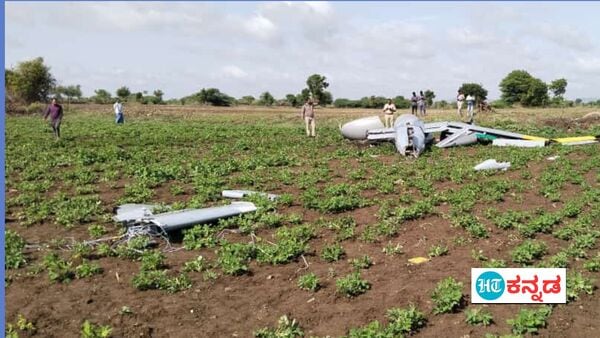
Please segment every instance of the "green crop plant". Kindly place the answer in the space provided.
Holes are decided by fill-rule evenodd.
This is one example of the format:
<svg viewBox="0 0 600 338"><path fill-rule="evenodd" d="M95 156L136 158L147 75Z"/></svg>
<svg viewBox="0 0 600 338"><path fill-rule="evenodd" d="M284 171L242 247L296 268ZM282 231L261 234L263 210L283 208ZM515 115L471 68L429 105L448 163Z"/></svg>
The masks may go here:
<svg viewBox="0 0 600 338"><path fill-rule="evenodd" d="M528 333L533 334L537 333L540 328L546 327L547 319L552 312L552 308L549 306L543 306L535 310L525 309L521 309L518 314L514 319L508 319L507 322L512 328L512 332L519 335Z"/></svg>
<svg viewBox="0 0 600 338"><path fill-rule="evenodd" d="M299 277L298 282L298 287L305 290L312 291L317 291L320 287L320 282L318 277L313 273L309 273Z"/></svg>
<svg viewBox="0 0 600 338"><path fill-rule="evenodd" d="M480 307L475 308L470 308L465 311L466 320L465 320L468 324L473 325L478 325L487 326L493 323L493 317L490 312Z"/></svg>
<svg viewBox="0 0 600 338"><path fill-rule="evenodd" d="M112 328L109 326L96 325L87 320L82 324L81 331L81 335L80 333L81 338L106 338L111 337L112 332Z"/></svg>
<svg viewBox="0 0 600 338"><path fill-rule="evenodd" d="M437 257L447 255L449 250L447 246L440 244L435 245L431 246L428 252L428 256L431 257Z"/></svg>
<svg viewBox="0 0 600 338"><path fill-rule="evenodd" d="M257 330L254 333L254 337L259 338L297 338L304 337L304 333L298 322L294 319L289 320L291 319L285 315L280 317L278 321L278 326L275 328L268 328L268 327Z"/></svg>
<svg viewBox="0 0 600 338"><path fill-rule="evenodd" d="M220 248L217 252L217 262L225 274L236 275L247 273L249 270L248 262L256 255L256 250L255 246L251 244L247 244L223 242Z"/></svg>
<svg viewBox="0 0 600 338"><path fill-rule="evenodd" d="M532 240L526 240L511 251L512 262L520 264L525 265L531 264L535 260L541 258L547 251L547 246L544 242L540 241Z"/></svg>
<svg viewBox="0 0 600 338"><path fill-rule="evenodd" d="M463 286L462 282L458 282L451 277L449 277L439 282L432 293L431 297L435 305L433 312L435 314L439 314L452 312L459 308L463 299L462 290Z"/></svg>
<svg viewBox="0 0 600 338"><path fill-rule="evenodd" d="M10 230L5 230L5 269L17 269L22 267L26 265L27 261L23 252L23 250L26 244L23 238L15 232Z"/></svg>
<svg viewBox="0 0 600 338"><path fill-rule="evenodd" d="M371 258L367 255L366 255L361 256L361 257L350 260L350 264L357 270L362 269L368 269L373 263Z"/></svg>
<svg viewBox="0 0 600 338"><path fill-rule="evenodd" d="M84 260L82 263L75 268L75 275L78 279L90 277L94 275L100 274L104 271L103 270L99 265Z"/></svg>
<svg viewBox="0 0 600 338"><path fill-rule="evenodd" d="M575 273L570 273L567 277L567 288L566 293L568 302L579 299L581 293L585 293L589 295L593 294L594 290L594 286L593 281L589 278L584 277L579 271Z"/></svg>
<svg viewBox="0 0 600 338"><path fill-rule="evenodd" d="M67 283L71 281L74 277L75 273L72 268L72 262L66 261L61 258L55 253L50 253L43 258L43 264L48 273L49 279L54 282L62 282Z"/></svg>
<svg viewBox="0 0 600 338"><path fill-rule="evenodd" d="M183 271L186 272L201 272L207 269L209 265L206 260L203 256L199 256L195 259L184 263Z"/></svg>
<svg viewBox="0 0 600 338"><path fill-rule="evenodd" d="M336 289L338 293L346 296L347 297L353 297L357 296L366 292L371 288L371 284L367 281L361 278L360 272L354 272L342 278L336 279Z"/></svg>
<svg viewBox="0 0 600 338"><path fill-rule="evenodd" d="M324 247L321 251L320 255L322 259L328 262L332 262L340 260L345 254L345 252L343 248L339 243L335 243Z"/></svg>

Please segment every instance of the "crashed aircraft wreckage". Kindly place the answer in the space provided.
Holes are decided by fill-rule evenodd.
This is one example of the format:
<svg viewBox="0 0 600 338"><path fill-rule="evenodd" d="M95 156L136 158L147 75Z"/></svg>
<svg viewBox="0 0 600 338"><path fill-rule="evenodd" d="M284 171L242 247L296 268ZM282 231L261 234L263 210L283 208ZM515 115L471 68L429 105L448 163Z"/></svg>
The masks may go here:
<svg viewBox="0 0 600 338"><path fill-rule="evenodd" d="M159 206L155 205L145 204L124 204L117 207L115 211L114 221L121 223L128 228L137 227L149 227L161 230L161 232L169 232L186 228L196 225L214 222L220 219L239 215L256 211L257 207L252 202L233 202L228 205L197 209L187 209L155 214L152 211ZM272 201L278 199L278 195L245 190L224 190L221 196L231 198L242 198L254 195L259 195Z"/></svg>
<svg viewBox="0 0 600 338"><path fill-rule="evenodd" d="M411 155L417 157L423 152L426 146L434 141L433 133L440 133L440 140L435 146L442 148L474 144L481 140L492 141L494 145L503 146L536 147L542 147L552 143L558 143L568 145L595 143L599 142L600 136L589 136L549 139L490 128L459 122L437 122L425 123L412 114L403 114L396 119L393 128L385 128L378 116L367 117L348 122L340 127L341 135L352 140L363 140L371 142L393 141L399 153L403 155Z"/></svg>
<svg viewBox="0 0 600 338"><path fill-rule="evenodd" d="M256 211L257 207L252 202L233 202L229 205L197 209L188 209L155 214L151 211L157 206L152 205L138 204L126 204L119 206L116 210L116 214L112 219L128 227L137 226L147 226L159 228L165 232L169 232L186 228L199 224L211 223L223 218L235 216L246 213Z"/></svg>

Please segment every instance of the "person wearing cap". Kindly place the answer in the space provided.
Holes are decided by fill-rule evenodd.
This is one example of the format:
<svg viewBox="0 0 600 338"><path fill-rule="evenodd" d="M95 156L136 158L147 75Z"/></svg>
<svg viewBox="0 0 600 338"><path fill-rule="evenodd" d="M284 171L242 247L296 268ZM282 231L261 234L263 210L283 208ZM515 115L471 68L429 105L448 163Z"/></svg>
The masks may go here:
<svg viewBox="0 0 600 338"><path fill-rule="evenodd" d="M301 116L305 123L306 132L307 136L312 137L316 137L315 130L316 126L315 125L315 114L314 109L315 111L314 103L312 99L308 99L303 106L301 112Z"/></svg>
<svg viewBox="0 0 600 338"><path fill-rule="evenodd" d="M392 126L394 114L396 112L396 108L394 103L393 103L391 99L388 99L388 102L384 105L383 109L384 117L384 126L387 128L391 128Z"/></svg>
<svg viewBox="0 0 600 338"><path fill-rule="evenodd" d="M62 121L63 114L63 110L62 106L58 103L56 98L52 98L51 104L46 108L44 115L44 121L50 116L50 124L53 130L54 135L57 141L60 137L60 125Z"/></svg>
<svg viewBox="0 0 600 338"><path fill-rule="evenodd" d="M116 123L118 124L122 124L124 123L124 119L123 108L122 104L119 99L116 99L116 101L113 106L116 118Z"/></svg>

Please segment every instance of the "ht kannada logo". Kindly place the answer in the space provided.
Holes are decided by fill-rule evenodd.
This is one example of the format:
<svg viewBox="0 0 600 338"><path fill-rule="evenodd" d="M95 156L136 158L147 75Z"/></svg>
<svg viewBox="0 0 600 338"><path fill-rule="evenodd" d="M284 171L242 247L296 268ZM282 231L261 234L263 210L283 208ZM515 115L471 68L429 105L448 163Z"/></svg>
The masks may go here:
<svg viewBox="0 0 600 338"><path fill-rule="evenodd" d="M505 288L505 282L503 277L499 273L492 271L488 271L483 273L477 278L476 283L476 290L479 296L484 299L489 301L497 299L503 295Z"/></svg>

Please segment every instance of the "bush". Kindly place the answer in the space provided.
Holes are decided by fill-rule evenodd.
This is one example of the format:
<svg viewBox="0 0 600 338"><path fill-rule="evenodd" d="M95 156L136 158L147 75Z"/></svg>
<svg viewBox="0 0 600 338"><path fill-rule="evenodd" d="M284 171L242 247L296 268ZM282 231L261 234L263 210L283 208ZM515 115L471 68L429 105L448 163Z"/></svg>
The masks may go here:
<svg viewBox="0 0 600 338"><path fill-rule="evenodd" d="M471 325L481 325L486 326L490 325L493 321L493 317L488 311L481 308L472 308L474 309L469 309L465 312L466 318L466 322Z"/></svg>
<svg viewBox="0 0 600 338"><path fill-rule="evenodd" d="M26 265L26 261L25 256L23 250L25 246L25 242L22 237L15 232L10 230L5 230L5 269L17 269Z"/></svg>
<svg viewBox="0 0 600 338"><path fill-rule="evenodd" d="M435 304L434 313L435 314L447 313L452 312L459 307L463 298L462 291L463 284L454 280L451 276L438 283L431 296Z"/></svg>
<svg viewBox="0 0 600 338"><path fill-rule="evenodd" d="M360 272L355 272L344 277L336 280L337 292L342 294L348 297L352 297L357 296L364 293L370 289L370 284L368 281L361 279Z"/></svg>
<svg viewBox="0 0 600 338"><path fill-rule="evenodd" d="M87 320L83 324L81 330L81 338L106 338L110 337L112 332L112 327L108 326L95 325Z"/></svg>
<svg viewBox="0 0 600 338"><path fill-rule="evenodd" d="M534 261L533 260L541 258L547 251L547 247L545 243L540 241L532 240L525 240L522 244L518 246L512 251L511 250L511 255L513 262L525 265L530 264Z"/></svg>
<svg viewBox="0 0 600 338"><path fill-rule="evenodd" d="M298 286L302 289L312 291L316 291L319 289L320 285L319 278L313 273L309 273L302 276L298 279Z"/></svg>
<svg viewBox="0 0 600 338"><path fill-rule="evenodd" d="M536 310L521 309L518 314L516 318L507 320L507 323L512 326L512 331L514 334L537 333L539 328L542 328L546 326L546 320L552 312L552 308L548 306L544 306Z"/></svg>
<svg viewBox="0 0 600 338"><path fill-rule="evenodd" d="M321 252L321 258L328 262L333 262L338 260L342 258L345 254L343 247L340 244L336 243L337 244L330 245L323 248Z"/></svg>
<svg viewBox="0 0 600 338"><path fill-rule="evenodd" d="M407 309L392 308L387 311L387 316L390 322L387 331L396 336L400 336L405 334L409 334L418 330L418 329L426 325L426 319L423 313L417 310L415 306L411 304Z"/></svg>

